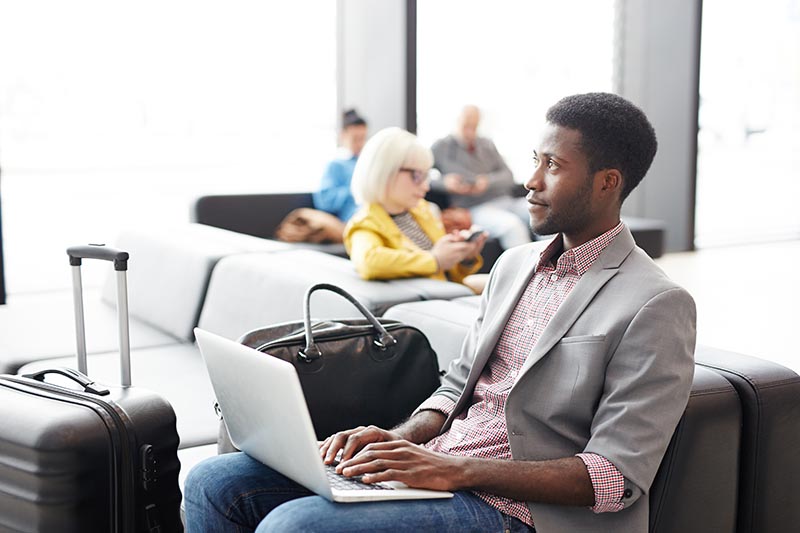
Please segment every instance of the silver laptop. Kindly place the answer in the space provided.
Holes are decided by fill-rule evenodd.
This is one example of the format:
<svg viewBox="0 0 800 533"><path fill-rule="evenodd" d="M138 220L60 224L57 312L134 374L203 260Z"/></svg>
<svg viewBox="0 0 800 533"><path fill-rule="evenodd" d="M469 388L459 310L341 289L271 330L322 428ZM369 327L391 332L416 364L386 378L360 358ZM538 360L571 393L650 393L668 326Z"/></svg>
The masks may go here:
<svg viewBox="0 0 800 533"><path fill-rule="evenodd" d="M194 331L214 389L234 445L249 455L326 499L338 502L354 502L384 500L446 498L454 496L449 492L415 489L398 482L385 482L377 484L363 484L335 473L332 467L324 464L320 455L319 447L297 373L291 364L196 327Z"/></svg>

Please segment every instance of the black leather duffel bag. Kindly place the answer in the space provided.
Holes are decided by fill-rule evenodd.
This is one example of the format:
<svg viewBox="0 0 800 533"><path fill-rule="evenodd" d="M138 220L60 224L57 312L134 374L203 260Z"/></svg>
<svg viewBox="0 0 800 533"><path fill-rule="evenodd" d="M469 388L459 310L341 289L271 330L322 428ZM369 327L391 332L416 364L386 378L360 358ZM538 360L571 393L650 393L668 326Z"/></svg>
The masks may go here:
<svg viewBox="0 0 800 533"><path fill-rule="evenodd" d="M316 284L306 291L304 301L304 320L260 328L246 333L238 342L294 364L299 377L317 436L321 440L338 431L370 424L389 429L400 423L440 385L440 376L436 355L422 331L397 321L377 318L350 294L339 287L328 284ZM310 304L312 294L319 290L332 291L349 300L363 315L364 319L324 320L312 324ZM225 442L225 431L221 431L220 451L230 451Z"/></svg>

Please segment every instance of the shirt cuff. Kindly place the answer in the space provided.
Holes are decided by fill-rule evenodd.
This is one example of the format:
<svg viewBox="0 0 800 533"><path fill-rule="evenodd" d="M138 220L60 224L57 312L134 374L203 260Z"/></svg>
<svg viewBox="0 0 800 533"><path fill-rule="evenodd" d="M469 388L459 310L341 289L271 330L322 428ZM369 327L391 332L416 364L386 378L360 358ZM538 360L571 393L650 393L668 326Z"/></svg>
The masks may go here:
<svg viewBox="0 0 800 533"><path fill-rule="evenodd" d="M451 399L441 394L437 394L430 397L426 400L412 413L412 417L418 413L425 410L430 410L437 411L443 414L447 417L449 417L455 406L455 402Z"/></svg>
<svg viewBox="0 0 800 533"><path fill-rule="evenodd" d="M594 513L615 512L622 510L624 506L621 500L623 496L625 483L624 478L617 468L603 456L591 453L575 454L584 462L590 477L595 496L595 504L591 509Z"/></svg>

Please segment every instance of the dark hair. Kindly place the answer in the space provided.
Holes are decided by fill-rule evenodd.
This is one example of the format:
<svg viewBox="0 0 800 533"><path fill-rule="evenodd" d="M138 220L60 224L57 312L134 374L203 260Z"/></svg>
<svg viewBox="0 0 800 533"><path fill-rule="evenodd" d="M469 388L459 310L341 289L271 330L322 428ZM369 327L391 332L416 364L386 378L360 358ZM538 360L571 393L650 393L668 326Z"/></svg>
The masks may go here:
<svg viewBox="0 0 800 533"><path fill-rule="evenodd" d="M366 120L358 114L355 109L350 109L343 112L342 127L344 129L348 127L360 125L366 126L367 124Z"/></svg>
<svg viewBox="0 0 800 533"><path fill-rule="evenodd" d="M570 96L563 98L548 110L546 116L547 121L555 125L577 130L581 133L581 146L587 158L591 173L604 169L614 168L620 171L623 177L623 187L621 193L621 201L625 200L646 174L657 151L657 139L653 128L643 111L627 100L617 95L608 93L588 93Z"/></svg>

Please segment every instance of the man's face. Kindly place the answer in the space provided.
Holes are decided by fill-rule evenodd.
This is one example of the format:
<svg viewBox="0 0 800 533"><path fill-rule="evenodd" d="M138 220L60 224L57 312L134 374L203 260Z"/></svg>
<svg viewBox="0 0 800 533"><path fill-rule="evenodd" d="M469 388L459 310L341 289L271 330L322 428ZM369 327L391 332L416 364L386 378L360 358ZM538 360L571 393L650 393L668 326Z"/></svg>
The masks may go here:
<svg viewBox="0 0 800 533"><path fill-rule="evenodd" d="M358 156L366 143L367 135L367 125L352 125L345 128L342 133L342 145L349 150L355 155Z"/></svg>
<svg viewBox="0 0 800 533"><path fill-rule="evenodd" d="M568 235L582 234L595 220L593 208L594 178L589 172L588 161L581 148L581 133L575 130L549 124L545 128L539 148L535 152L535 170L533 176L527 182L530 219L531 227L535 233L542 235L561 233Z"/></svg>
<svg viewBox="0 0 800 533"><path fill-rule="evenodd" d="M470 107L462 111L462 113L457 124L457 133L466 144L473 144L477 136L477 130L480 120L480 113L476 108Z"/></svg>

